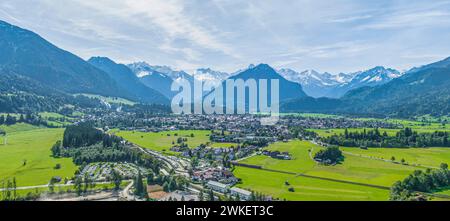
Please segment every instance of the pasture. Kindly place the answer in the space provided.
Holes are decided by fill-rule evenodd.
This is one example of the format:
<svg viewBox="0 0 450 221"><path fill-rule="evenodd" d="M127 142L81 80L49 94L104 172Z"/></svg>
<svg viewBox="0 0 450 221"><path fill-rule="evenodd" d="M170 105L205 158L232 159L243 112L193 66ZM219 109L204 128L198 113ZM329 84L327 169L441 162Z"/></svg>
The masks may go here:
<svg viewBox="0 0 450 221"><path fill-rule="evenodd" d="M285 143L277 143L270 145L267 149L272 151L289 152L293 158L292 160L280 160L261 155L257 156L241 161L242 163L261 166L264 168L304 174L321 177L354 182L365 184L369 184L389 187L395 182L404 178L418 168L416 167L398 164L351 155L344 153L345 159L343 163L333 166L326 166L318 164L310 158L318 151L323 148L319 146L305 141L293 141ZM309 152L311 150L311 157Z"/></svg>
<svg viewBox="0 0 450 221"><path fill-rule="evenodd" d="M150 132L126 131L114 131L113 133L118 136L122 137L125 139L142 147L161 152L170 153L175 153L169 150L173 145L177 143L178 138L183 138L187 139L186 143L189 148L194 148L202 144L206 144L210 143L209 136L211 132L207 130L182 130L178 131Z"/></svg>
<svg viewBox="0 0 450 221"><path fill-rule="evenodd" d="M372 187L336 182L304 177L297 177L293 175L284 174L248 168L242 167L236 167L233 174L242 179L242 183L238 184L238 187L251 190L269 195L276 199L295 201L383 201L388 200L389 191ZM293 192L289 191L289 188L293 188Z"/></svg>
<svg viewBox="0 0 450 221"><path fill-rule="evenodd" d="M107 97L99 95L89 94L75 94L75 96L81 95L90 98L95 98L110 104L117 104L128 105L132 106L136 104L136 102L131 101L124 98L114 97Z"/></svg>
<svg viewBox="0 0 450 221"><path fill-rule="evenodd" d="M345 133L345 129L309 129L309 131L312 131L316 133L321 137L330 137L330 136L343 134ZM395 136L400 129L388 129L380 128L379 130L381 134L382 133L386 132L389 136ZM350 128L349 127L348 132L363 132L364 128ZM366 128L365 127L366 131L373 130L373 128Z"/></svg>
<svg viewBox="0 0 450 221"><path fill-rule="evenodd" d="M71 178L78 167L73 164L72 160L67 158L62 158L56 159L51 156L51 147L56 141L62 139L64 129L44 129L24 124L19 124L4 128L8 133L6 146L0 141L0 182L15 177L17 181L17 186L27 186L46 185L53 176L59 176L63 179L67 177ZM61 165L61 169L55 169L56 163Z"/></svg>
<svg viewBox="0 0 450 221"><path fill-rule="evenodd" d="M341 148L341 150L356 155L354 156L368 157L377 159L382 160L388 160L390 161L393 156L396 162L400 162L402 158L409 164L414 164L418 166L429 167L439 167L441 163L445 163L450 164L450 148L441 148L437 147L429 148L369 148L368 150L364 150L359 148L345 148Z"/></svg>

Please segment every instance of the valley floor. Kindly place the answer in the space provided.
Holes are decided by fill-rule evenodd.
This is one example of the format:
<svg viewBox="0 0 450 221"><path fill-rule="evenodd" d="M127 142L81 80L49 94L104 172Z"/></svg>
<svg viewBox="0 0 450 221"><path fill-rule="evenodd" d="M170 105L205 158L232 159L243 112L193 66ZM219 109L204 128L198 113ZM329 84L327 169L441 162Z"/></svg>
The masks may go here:
<svg viewBox="0 0 450 221"><path fill-rule="evenodd" d="M449 163L450 148L415 148L407 149L371 148L365 151L355 148L344 148L345 161L335 166L326 166L317 164L310 156L309 151L313 154L322 148L307 141L293 141L285 143L276 143L269 146L267 150L283 152L287 151L293 156L293 160L280 160L261 155L252 157L239 162L243 164L262 166L263 170L237 166L234 172L237 177L242 179L242 183L237 185L245 189L249 189L271 195L275 198L291 200L320 200L389 200L389 188L397 181L402 180L415 170L428 168L424 164L435 166L443 162ZM400 157L404 157L409 165L382 159L381 155L390 160L391 154Z"/></svg>

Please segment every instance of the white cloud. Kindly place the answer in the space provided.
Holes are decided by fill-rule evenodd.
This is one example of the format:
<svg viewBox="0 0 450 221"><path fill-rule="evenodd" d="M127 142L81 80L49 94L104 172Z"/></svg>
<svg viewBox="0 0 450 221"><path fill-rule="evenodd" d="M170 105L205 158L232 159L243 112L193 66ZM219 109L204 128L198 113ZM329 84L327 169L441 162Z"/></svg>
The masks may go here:
<svg viewBox="0 0 450 221"><path fill-rule="evenodd" d="M1 0L0 5L0 18L35 32L59 46L85 58L96 55L108 56L120 62L138 61L143 60L153 64L167 65L186 70L205 67L231 72L244 67L251 63L261 62L300 70L310 68L335 72L364 69L377 65L405 66L428 62L436 57L417 55L442 55L449 54L450 22L450 1L394 0L363 1L357 0L331 0L327 1L297 0L276 1L214 0L210 1L196 0L98 0L94 1L78 0L67 0L63 1L47 0L33 1L32 5L29 0Z"/></svg>
<svg viewBox="0 0 450 221"><path fill-rule="evenodd" d="M353 22L363 20L369 19L373 17L372 15L361 15L357 16L345 17L332 19L328 22L335 23L342 23Z"/></svg>
<svg viewBox="0 0 450 221"><path fill-rule="evenodd" d="M192 20L189 15L184 12L184 1L172 0L125 0L115 4L109 4L111 1L101 0L96 1L80 1L86 5L92 7L98 10L106 10L110 14L117 16L139 27L146 28L150 25L157 25L161 30L167 34L167 38L171 40L176 39L186 39L195 45L211 50L219 51L230 56L237 56L231 47L215 37L216 33L211 33L208 28L203 27Z"/></svg>
<svg viewBox="0 0 450 221"><path fill-rule="evenodd" d="M385 29L400 28L423 27L433 25L446 25L450 24L450 12L445 11L434 10L436 11L425 11L401 13L385 16L381 19L372 23L365 25L363 25L359 28L366 29Z"/></svg>

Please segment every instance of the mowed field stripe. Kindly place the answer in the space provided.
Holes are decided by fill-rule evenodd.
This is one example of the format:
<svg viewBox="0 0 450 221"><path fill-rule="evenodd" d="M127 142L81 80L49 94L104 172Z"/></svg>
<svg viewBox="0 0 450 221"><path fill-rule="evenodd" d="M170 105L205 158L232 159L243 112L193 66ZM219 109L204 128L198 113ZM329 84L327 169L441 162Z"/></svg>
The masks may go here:
<svg viewBox="0 0 450 221"><path fill-rule="evenodd" d="M386 190L390 190L390 187L383 186L370 184L356 182L343 180L336 179L323 177L308 175L300 173L296 173L287 171L277 170L264 168L260 166L256 165L237 163L239 162L233 162L233 165L238 166L267 171L291 175L299 176L307 178L318 179L328 181L350 184L363 186L376 188Z"/></svg>

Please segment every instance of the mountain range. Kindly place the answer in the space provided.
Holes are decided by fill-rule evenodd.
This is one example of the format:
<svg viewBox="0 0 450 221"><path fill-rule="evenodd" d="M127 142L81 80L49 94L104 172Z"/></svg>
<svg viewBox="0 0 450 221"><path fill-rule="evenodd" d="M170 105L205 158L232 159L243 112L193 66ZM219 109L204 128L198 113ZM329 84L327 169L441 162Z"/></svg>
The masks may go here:
<svg viewBox="0 0 450 221"><path fill-rule="evenodd" d="M352 90L348 92L340 99L309 98L305 99L299 99L287 102L282 107L283 111L290 112L309 111L335 113L345 113L361 115L380 116L409 117L430 114L434 116L448 116L450 112L450 57L441 61L413 69L387 83L376 86L367 86Z"/></svg>
<svg viewBox="0 0 450 221"><path fill-rule="evenodd" d="M83 93L126 98L135 101L149 103L168 104L169 100L165 98L152 89L144 86L131 74L126 72L126 68L119 66L107 67L116 63L110 61L103 63L100 62L101 59L93 59L92 62L99 61L97 67L71 53L57 47L33 32L15 26L2 21L0 21L0 75L11 73L29 78L37 84L41 84L45 87L55 89L68 94L74 94Z"/></svg>
<svg viewBox="0 0 450 221"><path fill-rule="evenodd" d="M213 86L217 86L221 84L220 83L230 77L230 74L229 74L225 72L216 71L209 68L201 68L196 70L193 76L196 79L200 81L203 81L211 83Z"/></svg>
<svg viewBox="0 0 450 221"><path fill-rule="evenodd" d="M225 79L278 79L280 83L280 99L283 112L309 112L342 113L407 117L426 114L439 115L447 115L450 111L450 58L401 73L396 70L379 66L368 70L348 74L342 73L335 75L312 70L297 72L291 69L276 70L266 64L251 65L247 68L231 74L206 68L197 69L193 75L164 66L154 66L141 62L125 65L117 63L107 57L94 57L86 61L69 52L59 48L38 35L32 32L7 23L0 21L0 97L1 111L16 111L25 112L31 110L56 110L66 104L92 106L92 101L73 95L77 94L92 94L124 98L144 103L168 104L175 93L170 90L171 83L184 79L192 83L194 79L210 81L217 85L224 84Z"/></svg>
<svg viewBox="0 0 450 221"><path fill-rule="evenodd" d="M105 57L92 57L87 61L92 65L108 74L119 86L129 92L141 102L168 104L169 103L168 98L161 93L155 89L147 86L125 65L116 63L110 59Z"/></svg>
<svg viewBox="0 0 450 221"><path fill-rule="evenodd" d="M297 72L291 69L281 69L277 71L288 80L300 83L303 87L305 91L309 96L317 98L320 97L339 98L349 91L367 86L376 86L381 85L401 76L402 74L396 70L379 66L369 70L356 72L347 74L345 73L340 73L336 75L328 73L320 73L314 70L309 70L302 72Z"/></svg>
<svg viewBox="0 0 450 221"><path fill-rule="evenodd" d="M291 81L289 81L275 71L273 68L266 64L261 64L252 67L236 75L230 77L227 79L234 79L232 80L241 79L246 80L251 79L255 79L259 88L259 79L275 79L279 80L279 90L280 88L279 94L280 102L298 98L307 97L307 94L303 90L302 85ZM270 84L269 87L270 90Z"/></svg>
<svg viewBox="0 0 450 221"><path fill-rule="evenodd" d="M162 94L166 97L170 99L176 94L171 91L171 86L174 80L181 78L190 77L189 75L183 73L175 74L171 69L167 67L163 68L155 68L151 66L144 62L140 62L131 64L127 65L127 66L139 79L142 83L148 87L156 90ZM159 72L164 71L165 73ZM169 76L170 73L174 73L172 74ZM172 76L173 78L169 77Z"/></svg>

